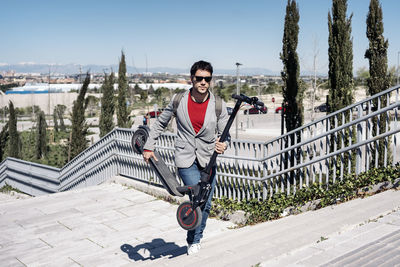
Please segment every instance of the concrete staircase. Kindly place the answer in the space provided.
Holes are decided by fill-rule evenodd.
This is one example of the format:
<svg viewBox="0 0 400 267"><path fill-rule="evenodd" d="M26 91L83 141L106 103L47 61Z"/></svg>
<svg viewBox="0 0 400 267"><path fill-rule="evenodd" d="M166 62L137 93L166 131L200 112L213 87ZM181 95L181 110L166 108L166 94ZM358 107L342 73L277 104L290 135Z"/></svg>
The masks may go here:
<svg viewBox="0 0 400 267"><path fill-rule="evenodd" d="M376 244L385 236L391 236L394 241L400 241L400 191L392 190L369 197L322 209L252 226L235 229L233 223L209 219L200 253L190 256L186 255L186 232L178 226L175 216L177 206L122 185L111 183L87 188L20 200L8 200L0 202L0 266L246 266L258 265L267 266L301 265L312 266L349 260L355 262L350 256L364 251L365 246ZM395 246L393 251L385 254L399 252Z"/></svg>

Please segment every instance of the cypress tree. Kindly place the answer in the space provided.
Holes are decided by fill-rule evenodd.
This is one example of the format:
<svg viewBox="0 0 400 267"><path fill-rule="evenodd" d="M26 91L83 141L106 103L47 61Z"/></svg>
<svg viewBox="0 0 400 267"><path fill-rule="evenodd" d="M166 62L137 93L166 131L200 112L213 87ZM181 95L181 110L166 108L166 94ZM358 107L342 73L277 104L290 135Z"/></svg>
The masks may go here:
<svg viewBox="0 0 400 267"><path fill-rule="evenodd" d="M136 83L133 90L134 90L134 94L140 94L142 90L141 89L137 83Z"/></svg>
<svg viewBox="0 0 400 267"><path fill-rule="evenodd" d="M384 28L382 18L383 20L383 15L381 6L378 0L370 0L369 10L366 21L367 27L366 34L369 41L369 48L365 51L365 56L369 61L369 72L370 76L367 80L369 95L373 95L385 90L390 87L390 78L387 71L388 67L387 62L387 57L388 41L383 37ZM374 147L372 150L372 164L376 166L384 166L384 161L385 157L384 153L385 145L385 139L379 141L379 143L374 143ZM386 132L386 126L390 126L388 123L389 119L386 113L380 115L379 122L378 121L378 117L374 117L372 121L373 126L372 135L376 137L378 128L380 133ZM381 98L381 107L388 105L386 96L385 96ZM388 157L390 165L391 159L391 154L390 147L387 146L389 150ZM376 108L379 105L377 100L373 103ZM378 161L376 163L376 152L379 152Z"/></svg>
<svg viewBox="0 0 400 267"><path fill-rule="evenodd" d="M9 105L9 119L8 123L9 133L9 156L12 157L17 158L21 158L20 156L21 146L21 142L19 134L17 130L17 121L16 114L13 103L10 100Z"/></svg>
<svg viewBox="0 0 400 267"><path fill-rule="evenodd" d="M298 43L298 38L299 28L298 24L299 20L299 11L295 0L288 0L286 10L285 22L284 26L283 45L282 52L280 56L284 66L283 70L281 74L284 85L282 89L284 105L286 110L285 115L285 123L287 132L295 129L301 126L303 122L303 106L302 102L303 98L303 92L299 80L300 66L298 56L296 51Z"/></svg>
<svg viewBox="0 0 400 267"><path fill-rule="evenodd" d="M329 70L328 72L330 85L328 107L329 105L329 112L335 112L353 103L353 91L354 87L353 80L353 55L352 48L351 25L352 14L346 19L347 5L347 0L333 0L332 5L332 14L328 12L329 46L328 52L329 60ZM351 157L351 153L355 154L355 150L332 160L330 164L330 173L329 177L336 180L336 174L335 169L349 171L355 167L355 156ZM355 137L355 128L342 131L335 136L330 136L330 151L337 150L350 144L350 139ZM330 122L332 129L350 120L350 112L347 112L344 117L345 121L343 121L342 116L337 116L336 119L332 118ZM350 158L350 167L349 165Z"/></svg>
<svg viewBox="0 0 400 267"><path fill-rule="evenodd" d="M303 122L303 88L300 84L299 78L300 68L298 56L296 51L298 43L299 24L298 24L300 16L296 1L294 0L288 0L286 10L284 28L282 53L279 55L283 63L283 71L280 73L284 84L282 88L283 100L283 114L287 133L301 126ZM289 160L284 161L284 168L287 168L290 160L291 167L293 166L295 161L299 162L300 158L300 149L289 151L284 157ZM295 135L293 134L289 136L289 140L286 140L285 145L287 147L296 143L294 142L301 143L301 135L299 133ZM295 172L290 172L290 180L292 183L295 176Z"/></svg>
<svg viewBox="0 0 400 267"><path fill-rule="evenodd" d="M105 79L103 84L102 89L103 94L101 100L101 110L99 126L100 128L100 137L104 136L111 131L114 127L113 117L115 108L114 105L114 75L112 72L109 77L105 73Z"/></svg>
<svg viewBox="0 0 400 267"><path fill-rule="evenodd" d="M0 133L0 163L3 159L3 157L5 150L9 135L8 127L8 123L6 123L2 129Z"/></svg>
<svg viewBox="0 0 400 267"><path fill-rule="evenodd" d="M53 112L53 118L54 128L55 132L58 132L59 130L57 115L57 106L55 106Z"/></svg>
<svg viewBox="0 0 400 267"><path fill-rule="evenodd" d="M148 90L148 94L150 95L154 95L155 91L152 85L151 84Z"/></svg>
<svg viewBox="0 0 400 267"><path fill-rule="evenodd" d="M57 116L60 122L60 130L62 131L66 131L65 123L64 122L63 118L66 108L66 106L65 105L61 105L59 104L56 106Z"/></svg>
<svg viewBox="0 0 400 267"><path fill-rule="evenodd" d="M71 153L70 160L76 156L81 152L87 148L87 143L86 136L88 129L88 127L85 121L85 110L87 106L88 102L87 97L85 100L85 95L87 91L90 80L90 76L88 72L85 79L85 80L80 90L78 95L77 100L75 100L73 104L73 108L71 117L72 121L72 130L70 143L71 149Z"/></svg>
<svg viewBox="0 0 400 267"><path fill-rule="evenodd" d="M46 130L47 124L45 119L45 115L43 111L40 111L37 115L36 139L36 151L35 155L37 159L41 159L44 156L46 156L48 151L47 146L47 141Z"/></svg>
<svg viewBox="0 0 400 267"><path fill-rule="evenodd" d="M347 0L333 0L332 13L332 17L330 11L328 14L329 42L329 47L328 51L329 59L329 79L330 83L329 100L330 111L333 112L352 104L353 100L353 73L352 69L353 63L352 42L351 31L351 21L352 15L348 18L346 18L347 6Z"/></svg>
<svg viewBox="0 0 400 267"><path fill-rule="evenodd" d="M126 69L125 56L123 50L121 53L121 59L119 63L118 80L118 94L117 101L118 99L117 116L117 124L118 126L123 128L130 127L128 119L128 112L126 102L127 97L128 83L126 75Z"/></svg>

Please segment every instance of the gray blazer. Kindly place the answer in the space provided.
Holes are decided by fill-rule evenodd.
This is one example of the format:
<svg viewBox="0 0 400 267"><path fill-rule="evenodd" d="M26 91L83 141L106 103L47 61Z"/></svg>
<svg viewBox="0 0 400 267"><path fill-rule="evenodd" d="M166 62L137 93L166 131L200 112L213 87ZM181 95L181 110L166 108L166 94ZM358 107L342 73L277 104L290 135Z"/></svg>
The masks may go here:
<svg viewBox="0 0 400 267"><path fill-rule="evenodd" d="M189 91L187 91L182 98L177 110L177 115L176 119L177 125L177 137L175 141L175 163L178 168L187 168L192 165L196 158L201 166L204 167L207 165L209 160L215 149L216 138L221 135L226 125L229 118L226 107L226 103L222 100L222 110L218 122L217 119L215 109L215 96L210 91L210 97L203 125L199 132L196 134L191 123L187 108L188 104ZM145 149L154 151L155 144L157 139L161 134L173 116L173 99L176 95L174 96L169 104L161 114L156 122L152 125L149 137L143 149ZM228 136L227 145L230 139L230 136Z"/></svg>

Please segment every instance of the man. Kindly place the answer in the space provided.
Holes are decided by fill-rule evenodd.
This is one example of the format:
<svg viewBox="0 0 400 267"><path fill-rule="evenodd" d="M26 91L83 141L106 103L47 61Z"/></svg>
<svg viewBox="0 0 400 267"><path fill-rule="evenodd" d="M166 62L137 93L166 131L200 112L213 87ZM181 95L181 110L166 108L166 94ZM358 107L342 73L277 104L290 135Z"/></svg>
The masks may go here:
<svg viewBox="0 0 400 267"><path fill-rule="evenodd" d="M222 101L220 115L217 117L216 111L216 98L209 90L212 77L213 69L210 63L203 61L197 61L191 68L191 75L192 87L189 91L185 92L176 110L177 136L175 143L175 163L178 168L178 172L185 185L193 185L198 183L200 179L200 171L206 167L214 151L220 154L226 150L228 142L219 142L219 137L225 127L228 120L228 116L225 102L220 99L217 101ZM149 137L144 147L143 157L147 163L150 158L157 160L153 152L156 141L174 114L173 98L167 107L153 125L150 132ZM211 207L211 201L216 181L214 180L209 198L203 207L202 214L202 221L199 227L193 230L188 231L186 240L188 244L188 255L196 253L201 249L200 243L206 223ZM215 165L212 170L212 180L215 176L216 170Z"/></svg>
<svg viewBox="0 0 400 267"><path fill-rule="evenodd" d="M145 115L143 117L143 125L146 126L147 126L148 122L148 117L149 116Z"/></svg>

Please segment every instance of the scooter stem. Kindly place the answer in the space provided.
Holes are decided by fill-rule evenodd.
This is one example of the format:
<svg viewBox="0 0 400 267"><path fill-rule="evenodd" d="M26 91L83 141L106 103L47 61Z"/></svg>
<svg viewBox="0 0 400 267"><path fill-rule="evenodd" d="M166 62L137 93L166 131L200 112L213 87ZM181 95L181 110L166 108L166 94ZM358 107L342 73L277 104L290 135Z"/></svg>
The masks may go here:
<svg viewBox="0 0 400 267"><path fill-rule="evenodd" d="M219 142L225 142L232 124L238 112L243 101L242 99L238 99L225 127L221 136ZM215 164L218 154L215 150L209 162L204 171L208 174L210 174L206 177L202 175L201 180L203 182L209 182L209 180L212 168Z"/></svg>

